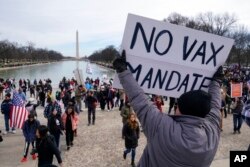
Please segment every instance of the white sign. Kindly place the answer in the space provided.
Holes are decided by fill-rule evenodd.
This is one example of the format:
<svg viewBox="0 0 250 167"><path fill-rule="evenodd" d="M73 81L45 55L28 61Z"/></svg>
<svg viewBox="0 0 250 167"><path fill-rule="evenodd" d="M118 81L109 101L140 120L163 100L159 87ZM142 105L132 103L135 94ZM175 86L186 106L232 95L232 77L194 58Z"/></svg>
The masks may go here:
<svg viewBox="0 0 250 167"><path fill-rule="evenodd" d="M121 47L126 50L126 56L129 67L138 83L144 90L147 93L170 96L173 97L178 97L185 92L201 89L206 90L211 80L211 78L219 66L223 65L228 55L233 44L233 40L231 39L184 27L168 23L162 21L158 21L130 14L129 13ZM116 76L115 78L113 87L122 88Z"/></svg>

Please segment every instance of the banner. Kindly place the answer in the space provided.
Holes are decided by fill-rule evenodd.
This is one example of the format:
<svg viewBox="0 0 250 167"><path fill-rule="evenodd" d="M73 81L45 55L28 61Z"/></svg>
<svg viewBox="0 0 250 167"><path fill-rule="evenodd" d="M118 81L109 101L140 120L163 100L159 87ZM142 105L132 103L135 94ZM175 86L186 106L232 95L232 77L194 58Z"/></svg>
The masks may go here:
<svg viewBox="0 0 250 167"><path fill-rule="evenodd" d="M233 98L238 97L242 97L242 91L243 87L242 89L243 85L242 83L237 83L233 84L232 82L231 87L231 97Z"/></svg>
<svg viewBox="0 0 250 167"><path fill-rule="evenodd" d="M135 15L129 14L127 20L122 42L121 49L125 49L126 51L127 62L129 63L129 68L133 74L139 85L143 88L146 93L169 96L174 97L178 97L186 91L202 89L206 91L213 75L215 73L219 66L223 65L228 55L233 44L233 40L228 38L223 37L192 29L185 27L176 25L161 21L158 21ZM118 88L122 88L116 75L113 87Z"/></svg>

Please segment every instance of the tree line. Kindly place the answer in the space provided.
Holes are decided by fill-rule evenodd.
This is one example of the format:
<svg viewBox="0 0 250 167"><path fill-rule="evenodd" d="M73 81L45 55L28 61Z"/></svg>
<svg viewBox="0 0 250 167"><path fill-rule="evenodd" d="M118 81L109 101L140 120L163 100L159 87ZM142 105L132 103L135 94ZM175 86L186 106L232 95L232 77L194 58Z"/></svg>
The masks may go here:
<svg viewBox="0 0 250 167"><path fill-rule="evenodd" d="M28 45L26 46L21 46L17 43L13 42L9 42L8 40L4 40L0 41L0 63L6 63L17 62L15 63L22 62L36 62L53 61L57 61L63 59L63 55L60 53L53 50L44 49L40 48L35 48L33 43L28 43Z"/></svg>
<svg viewBox="0 0 250 167"><path fill-rule="evenodd" d="M245 25L236 24L238 20L235 15L231 15L227 13L221 14L215 14L211 12L201 13L194 17L187 17L177 13L171 13L167 18L163 19L164 22L168 22L174 24L185 26L194 29L199 30L218 35L231 38L235 40L234 44L232 48L226 63L227 64L237 63L244 66L248 66L250 63L250 35L249 31ZM99 61L109 63L113 61L115 57L119 54L117 50L114 46L108 46L107 48L95 52L88 57L92 61Z"/></svg>

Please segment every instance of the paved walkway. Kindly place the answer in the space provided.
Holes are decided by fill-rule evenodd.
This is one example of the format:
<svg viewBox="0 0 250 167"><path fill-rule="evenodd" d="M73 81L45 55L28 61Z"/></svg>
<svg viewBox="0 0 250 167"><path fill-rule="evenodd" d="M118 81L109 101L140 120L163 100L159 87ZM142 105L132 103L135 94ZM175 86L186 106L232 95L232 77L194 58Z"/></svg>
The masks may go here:
<svg viewBox="0 0 250 167"><path fill-rule="evenodd" d="M122 152L124 148L124 142L121 138L121 120L118 109L111 112L97 110L97 118L96 125L88 127L87 124L87 114L86 110L80 114L80 124L78 130L80 135L75 140L74 146L70 151L66 151L64 135L61 139L61 148L63 155L64 166L67 167L86 167L84 166L93 167L102 167L106 166L108 167L112 166L127 167L129 166L129 160L123 161L122 158ZM232 134L232 115L229 115L228 118L224 119L224 126L218 150L214 160L211 166L214 167L229 167L229 150L246 150L250 142L249 135L250 137L250 129L244 123L240 134ZM21 130L17 130L17 134L10 134L4 135L4 141L0 143L0 167L33 167L37 166L37 161L32 160L30 155L27 163L20 163L24 145L24 139ZM146 143L146 139L142 133L137 151L136 161L137 163ZM39 119L42 124L46 124L46 120L42 117L43 108L39 106L37 110ZM3 115L0 115L0 129L4 129Z"/></svg>

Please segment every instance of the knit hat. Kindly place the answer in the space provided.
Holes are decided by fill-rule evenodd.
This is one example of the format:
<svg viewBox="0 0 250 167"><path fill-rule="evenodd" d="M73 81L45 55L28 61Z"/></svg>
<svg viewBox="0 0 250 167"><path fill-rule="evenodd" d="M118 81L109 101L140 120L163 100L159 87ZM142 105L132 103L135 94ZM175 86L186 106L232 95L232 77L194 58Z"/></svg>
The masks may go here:
<svg viewBox="0 0 250 167"><path fill-rule="evenodd" d="M182 115L190 115L199 117L203 118L209 113L211 108L210 105L211 99L211 95L206 92L202 90L196 90L192 91L182 94L178 100L178 107Z"/></svg>

